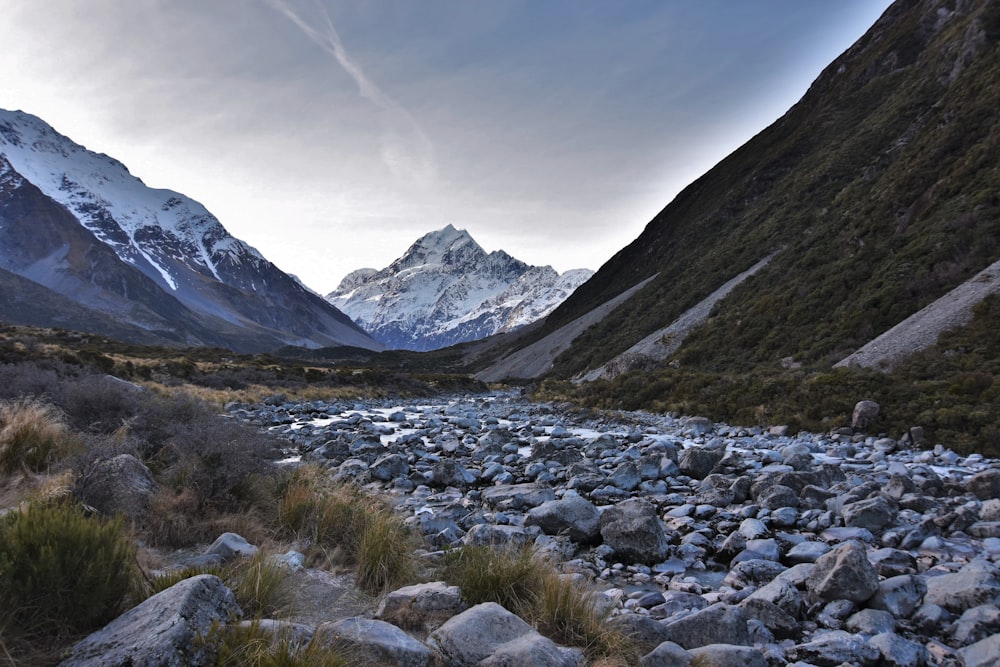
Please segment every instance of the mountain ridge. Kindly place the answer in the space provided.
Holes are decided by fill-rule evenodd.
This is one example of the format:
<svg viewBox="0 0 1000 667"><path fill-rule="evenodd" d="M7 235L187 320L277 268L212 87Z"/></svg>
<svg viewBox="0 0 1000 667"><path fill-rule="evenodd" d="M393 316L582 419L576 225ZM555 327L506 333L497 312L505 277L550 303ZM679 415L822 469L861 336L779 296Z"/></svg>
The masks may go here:
<svg viewBox="0 0 1000 667"><path fill-rule="evenodd" d="M278 269L253 248L234 237L199 203L173 191L149 188L118 160L85 149L29 113L0 110L0 238L0 267L26 277L87 307L121 319L124 324L161 333L181 344L231 346L240 351L263 351L284 345L311 347L350 345L376 350L382 347L327 302ZM5 318L17 321L17 311L4 313ZM37 233L43 224L47 233Z"/></svg>
<svg viewBox="0 0 1000 667"><path fill-rule="evenodd" d="M739 272L748 269L777 247L785 248L765 269L735 289L665 362L715 372L740 372L759 367L779 367L785 358L826 368L1000 258L1000 202L995 156L1000 145L996 108L1000 102L1000 6L982 0L946 7L932 1L895 2L858 42L825 68L799 103L681 192L642 231L548 317L544 325L509 350L529 345L651 276L656 278L583 334L553 363L552 375L567 379L597 368L677 318Z"/></svg>
<svg viewBox="0 0 1000 667"><path fill-rule="evenodd" d="M389 348L427 351L518 329L546 315L593 272L586 269L576 269L559 274L549 266L531 266L500 250L486 253L467 231L449 224L419 238L398 258L381 270L366 268L350 272L326 298Z"/></svg>

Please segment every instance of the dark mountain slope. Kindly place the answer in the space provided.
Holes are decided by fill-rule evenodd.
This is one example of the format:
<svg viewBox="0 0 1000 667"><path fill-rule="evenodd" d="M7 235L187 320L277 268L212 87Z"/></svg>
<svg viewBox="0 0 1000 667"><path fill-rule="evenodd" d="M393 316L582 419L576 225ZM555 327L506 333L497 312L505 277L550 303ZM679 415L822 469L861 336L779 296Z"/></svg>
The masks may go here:
<svg viewBox="0 0 1000 667"><path fill-rule="evenodd" d="M789 355L808 363L832 363L1000 258L1000 123L1000 4L985 0L957 3L922 1L896 2L861 40L829 66L789 112L683 191L644 230L550 316L534 338L541 337L653 274L658 277L580 338L555 362L554 373L566 377L604 362L677 317L726 281L776 249L782 249L769 266L720 302L706 324L692 333L673 359L685 365L718 370L774 365Z"/></svg>
<svg viewBox="0 0 1000 667"><path fill-rule="evenodd" d="M291 345L313 348L348 345L380 350L382 346L362 331L349 318L276 267L254 249L235 238L200 204L176 192L149 188L112 157L88 151L30 114L0 110L0 266L63 295L82 307L187 345L212 345L251 353Z"/></svg>

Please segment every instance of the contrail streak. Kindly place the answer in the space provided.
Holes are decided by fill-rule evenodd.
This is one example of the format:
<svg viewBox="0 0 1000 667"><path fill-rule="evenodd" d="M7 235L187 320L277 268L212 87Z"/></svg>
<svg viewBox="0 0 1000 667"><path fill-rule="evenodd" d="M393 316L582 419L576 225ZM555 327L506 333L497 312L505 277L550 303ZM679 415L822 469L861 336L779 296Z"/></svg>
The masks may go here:
<svg viewBox="0 0 1000 667"><path fill-rule="evenodd" d="M308 22L284 0L263 0L269 6L283 15L294 24L313 42L333 57L358 86L359 94L386 113L386 123L381 140L381 157L393 174L425 186L429 184L434 175L433 146L415 119L403 106L387 95L365 75L361 67L348 54L328 12L319 2L315 2L317 10L321 12L324 24L322 32Z"/></svg>

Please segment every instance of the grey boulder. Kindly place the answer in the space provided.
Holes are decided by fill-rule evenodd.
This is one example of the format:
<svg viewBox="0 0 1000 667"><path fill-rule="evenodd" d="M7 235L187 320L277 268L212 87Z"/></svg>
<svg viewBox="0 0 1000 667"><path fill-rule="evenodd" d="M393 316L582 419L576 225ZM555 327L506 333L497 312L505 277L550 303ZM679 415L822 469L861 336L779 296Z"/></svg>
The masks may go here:
<svg viewBox="0 0 1000 667"><path fill-rule="evenodd" d="M624 561L652 564L664 560L669 550L670 543L662 523L652 505L644 500L636 498L623 501L601 514L600 521L600 532L605 544L614 549L616 557Z"/></svg>
<svg viewBox="0 0 1000 667"><path fill-rule="evenodd" d="M321 624L316 632L322 637L334 638L338 646L344 646L354 659L363 664L389 664L401 667L425 667L430 664L432 653L428 647L411 637L398 627L383 621L359 617L352 617L337 621Z"/></svg>
<svg viewBox="0 0 1000 667"><path fill-rule="evenodd" d="M590 544L600 539L600 513L595 505L582 497L574 491L568 491L563 498L545 502L529 511L525 519L525 526L537 525L544 533L551 535L564 534L577 543Z"/></svg>
<svg viewBox="0 0 1000 667"><path fill-rule="evenodd" d="M212 664L215 657L211 644L195 644L196 637L206 636L214 623L226 624L243 614L231 591L215 575L199 575L182 581L148 599L73 646L68 657L60 664L66 667L130 667L137 665L156 667L195 667Z"/></svg>
<svg viewBox="0 0 1000 667"><path fill-rule="evenodd" d="M430 636L432 644L443 657L454 667L467 667L487 665L536 665L540 667L577 667L582 656L574 652L565 652L552 642L540 635L523 620L496 603L486 602L475 606L451 618Z"/></svg>
<svg viewBox="0 0 1000 667"><path fill-rule="evenodd" d="M878 574L866 555L866 549L857 542L845 542L818 559L812 572L805 582L809 591L821 600L832 600L843 599L855 602L864 602L873 596L878 589Z"/></svg>

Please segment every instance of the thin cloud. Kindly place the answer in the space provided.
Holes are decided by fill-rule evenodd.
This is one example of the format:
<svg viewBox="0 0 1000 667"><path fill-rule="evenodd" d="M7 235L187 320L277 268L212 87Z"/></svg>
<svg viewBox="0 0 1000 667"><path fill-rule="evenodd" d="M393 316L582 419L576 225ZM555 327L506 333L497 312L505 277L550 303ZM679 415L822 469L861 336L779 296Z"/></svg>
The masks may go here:
<svg viewBox="0 0 1000 667"><path fill-rule="evenodd" d="M361 97L369 101L385 113L385 124L381 138L381 158L393 175L426 188L432 185L436 172L432 143L410 112L380 89L348 54L328 12L319 2L314 3L322 18L321 30L305 19L284 0L263 0L267 5L283 15L295 25L313 42L333 57L341 67L356 83Z"/></svg>

